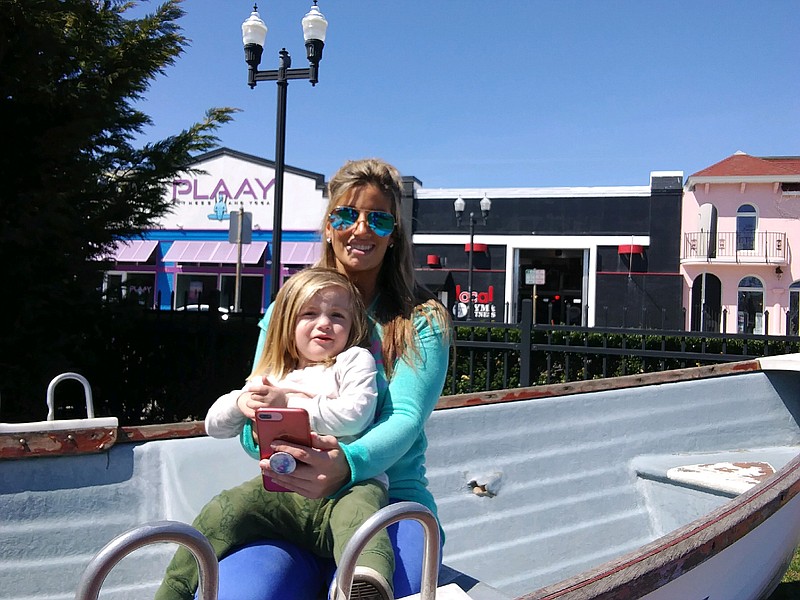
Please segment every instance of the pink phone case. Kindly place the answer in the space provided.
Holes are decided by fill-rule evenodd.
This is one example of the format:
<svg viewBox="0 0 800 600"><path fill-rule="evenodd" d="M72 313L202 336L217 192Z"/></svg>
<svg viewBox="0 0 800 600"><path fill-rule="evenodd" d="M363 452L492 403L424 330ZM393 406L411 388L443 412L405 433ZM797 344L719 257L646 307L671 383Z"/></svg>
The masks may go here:
<svg viewBox="0 0 800 600"><path fill-rule="evenodd" d="M275 440L280 439L306 446L311 446L309 418L307 411L301 408L261 408L256 411L255 425L259 443L260 455L262 459L268 459L272 454L271 443ZM290 491L275 483L268 476L263 476L263 483L266 490L278 492Z"/></svg>

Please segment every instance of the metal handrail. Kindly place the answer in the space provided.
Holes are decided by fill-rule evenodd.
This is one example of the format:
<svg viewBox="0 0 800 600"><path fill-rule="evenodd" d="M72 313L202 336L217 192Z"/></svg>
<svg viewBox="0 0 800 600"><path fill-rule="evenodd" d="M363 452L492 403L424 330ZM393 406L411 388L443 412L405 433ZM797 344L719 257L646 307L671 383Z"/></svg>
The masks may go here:
<svg viewBox="0 0 800 600"><path fill-rule="evenodd" d="M159 521L148 523L119 535L103 547L89 563L82 576L75 596L76 600L97 600L102 585L111 569L123 558L133 551L143 546L159 542L174 542L184 545L194 556L199 566L199 580L200 600L218 600L219 570L216 555L209 541L196 529L184 523L175 521Z"/></svg>
<svg viewBox="0 0 800 600"><path fill-rule="evenodd" d="M65 380L78 380L83 386L85 395L87 414L87 418L94 418L94 411L91 387L87 379L83 376L77 373L71 372L66 372L57 376L50 381L47 390L47 400L48 411L47 420L51 421L55 419L54 408L54 394L56 385Z"/></svg>
<svg viewBox="0 0 800 600"><path fill-rule="evenodd" d="M423 556L423 567L420 600L434 600L438 578L440 546L440 532L437 519L430 510L421 504L414 502L398 502L387 506L375 513L361 525L346 546L339 562L336 584L335 598L349 598L357 559L370 539L379 531L398 521L408 519L416 520L422 525L425 535L425 544Z"/></svg>

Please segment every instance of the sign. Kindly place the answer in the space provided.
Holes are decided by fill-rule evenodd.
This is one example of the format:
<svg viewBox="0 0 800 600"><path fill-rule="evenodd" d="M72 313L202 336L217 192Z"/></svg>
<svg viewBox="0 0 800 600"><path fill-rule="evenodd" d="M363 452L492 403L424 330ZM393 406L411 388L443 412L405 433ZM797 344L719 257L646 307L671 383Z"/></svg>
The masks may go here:
<svg viewBox="0 0 800 600"><path fill-rule="evenodd" d="M250 244L252 241L252 212L243 212L235 211L230 213L230 219L229 236L228 241L233 244L239 243L238 234L239 236L239 224L240 214L243 215L241 226L241 244Z"/></svg>
<svg viewBox="0 0 800 600"><path fill-rule="evenodd" d="M454 314L457 318L494 319L497 317L497 310L494 297L494 285L489 285L486 291L481 291L473 290L471 302L469 291L461 288L460 284L456 284L456 303L453 308Z"/></svg>
<svg viewBox="0 0 800 600"><path fill-rule="evenodd" d="M525 285L545 285L546 272L544 269L525 269Z"/></svg>

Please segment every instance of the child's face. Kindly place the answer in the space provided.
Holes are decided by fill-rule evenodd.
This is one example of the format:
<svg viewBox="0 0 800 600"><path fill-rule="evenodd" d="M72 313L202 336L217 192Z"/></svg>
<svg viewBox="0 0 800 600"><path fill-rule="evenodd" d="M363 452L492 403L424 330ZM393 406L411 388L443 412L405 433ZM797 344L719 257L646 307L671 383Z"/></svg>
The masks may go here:
<svg viewBox="0 0 800 600"><path fill-rule="evenodd" d="M316 363L335 356L345 349L353 321L350 296L348 292L338 287L329 287L320 291L304 304L299 312L295 327L295 343L302 360L300 368Z"/></svg>

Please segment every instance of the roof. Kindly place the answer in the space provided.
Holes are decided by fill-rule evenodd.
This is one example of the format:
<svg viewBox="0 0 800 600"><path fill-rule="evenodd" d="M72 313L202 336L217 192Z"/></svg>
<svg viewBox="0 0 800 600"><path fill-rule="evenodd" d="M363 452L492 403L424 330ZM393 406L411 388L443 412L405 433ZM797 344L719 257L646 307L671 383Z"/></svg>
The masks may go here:
<svg viewBox="0 0 800 600"><path fill-rule="evenodd" d="M687 180L687 188L702 183L780 182L786 181L793 182L800 181L800 157L755 157L742 152L738 152L700 171L689 176Z"/></svg>
<svg viewBox="0 0 800 600"><path fill-rule="evenodd" d="M250 162L275 169L275 162L264 158L238 151L225 147L219 147L215 149L192 157L191 166L194 167L198 164L222 156L230 156L238 160ZM287 165L284 165L284 171L290 173L315 180L316 188L327 191L326 187L325 176L319 173Z"/></svg>

